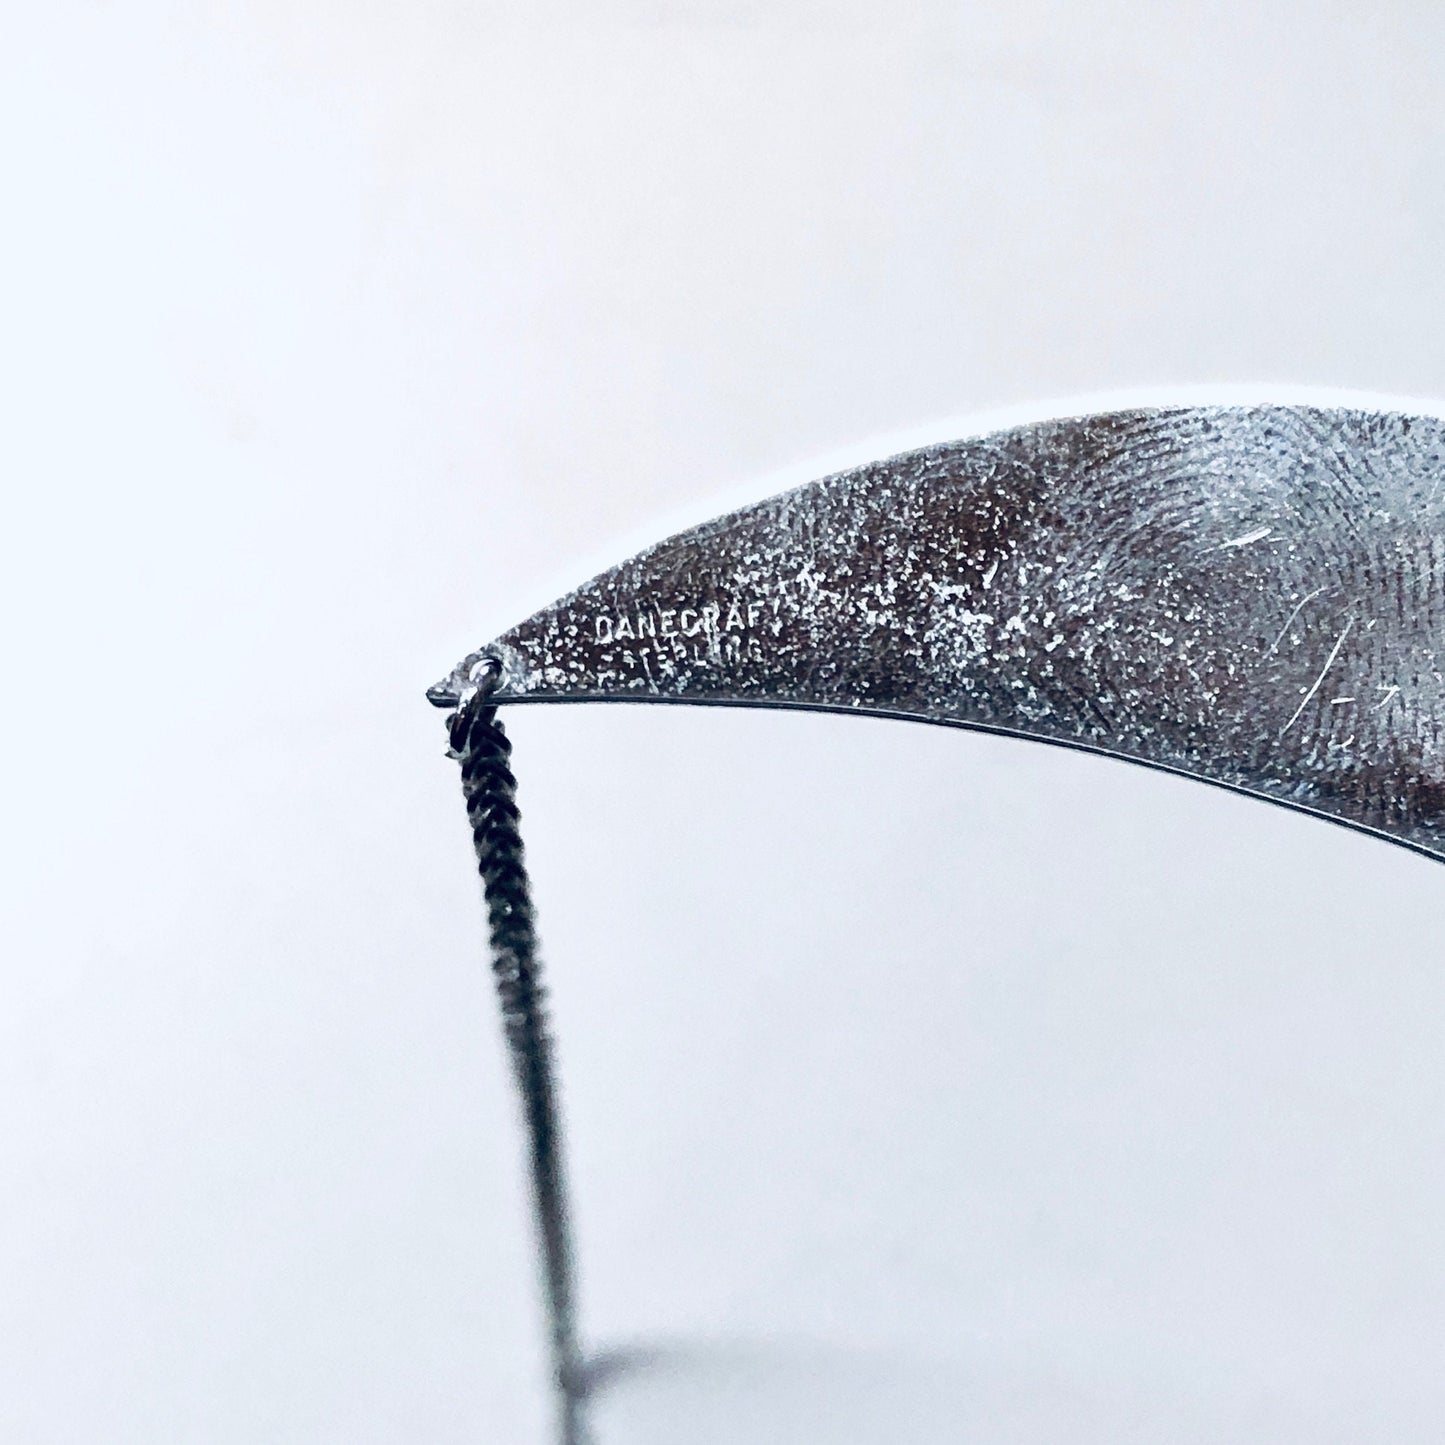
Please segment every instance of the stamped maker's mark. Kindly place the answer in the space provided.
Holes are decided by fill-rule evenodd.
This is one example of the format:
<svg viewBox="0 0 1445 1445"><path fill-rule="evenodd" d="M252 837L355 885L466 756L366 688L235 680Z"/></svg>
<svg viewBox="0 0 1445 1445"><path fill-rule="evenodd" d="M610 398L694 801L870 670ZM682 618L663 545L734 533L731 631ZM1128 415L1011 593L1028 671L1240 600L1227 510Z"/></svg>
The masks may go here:
<svg viewBox="0 0 1445 1445"><path fill-rule="evenodd" d="M676 609L660 608L641 608L634 611L596 615L593 626L596 641L602 644L663 638L688 638L709 637L725 633L741 635L754 629L769 609L764 603L755 601L710 604Z"/></svg>

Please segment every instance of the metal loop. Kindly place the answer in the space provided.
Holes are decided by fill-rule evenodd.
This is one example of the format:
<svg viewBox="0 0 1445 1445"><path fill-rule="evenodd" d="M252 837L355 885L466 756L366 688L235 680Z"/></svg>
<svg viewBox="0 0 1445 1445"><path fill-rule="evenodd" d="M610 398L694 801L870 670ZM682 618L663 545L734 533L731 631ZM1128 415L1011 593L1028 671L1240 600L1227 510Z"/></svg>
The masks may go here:
<svg viewBox="0 0 1445 1445"><path fill-rule="evenodd" d="M500 683L503 669L502 658L492 651L471 654L459 665L450 681L457 683L454 694L457 709L448 717L449 755L461 761L467 752L467 744L473 720L478 717Z"/></svg>

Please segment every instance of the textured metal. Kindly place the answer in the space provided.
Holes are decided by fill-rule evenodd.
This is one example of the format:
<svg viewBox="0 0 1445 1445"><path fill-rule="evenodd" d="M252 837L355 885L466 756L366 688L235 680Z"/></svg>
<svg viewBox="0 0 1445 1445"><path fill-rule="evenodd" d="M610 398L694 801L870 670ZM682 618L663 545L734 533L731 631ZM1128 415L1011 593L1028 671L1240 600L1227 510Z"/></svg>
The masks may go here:
<svg viewBox="0 0 1445 1445"><path fill-rule="evenodd" d="M1093 750L1181 773L1340 821L1445 859L1445 678L1440 667L1445 646L1445 424L1435 417L1272 406L1132 411L1055 421L906 453L798 488L659 543L510 630L489 647L503 667L494 702L616 700L797 707L888 715L989 730ZM460 673L432 691L442 701L461 685Z"/></svg>

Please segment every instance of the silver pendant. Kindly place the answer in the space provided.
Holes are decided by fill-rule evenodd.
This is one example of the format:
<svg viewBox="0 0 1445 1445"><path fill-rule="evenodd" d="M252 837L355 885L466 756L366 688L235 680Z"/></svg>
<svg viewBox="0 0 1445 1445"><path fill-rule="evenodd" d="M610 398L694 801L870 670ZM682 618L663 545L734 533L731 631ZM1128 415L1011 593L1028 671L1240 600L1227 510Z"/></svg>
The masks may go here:
<svg viewBox="0 0 1445 1445"><path fill-rule="evenodd" d="M1445 426L1438 418L1337 409L1263 406L1128 411L1048 422L914 451L822 479L666 540L594 579L481 649L501 665L494 702L639 701L805 708L881 715L995 731L1090 750L1176 772L1309 812L1445 859L1445 675ZM460 695L470 661L431 694L443 702Z"/></svg>

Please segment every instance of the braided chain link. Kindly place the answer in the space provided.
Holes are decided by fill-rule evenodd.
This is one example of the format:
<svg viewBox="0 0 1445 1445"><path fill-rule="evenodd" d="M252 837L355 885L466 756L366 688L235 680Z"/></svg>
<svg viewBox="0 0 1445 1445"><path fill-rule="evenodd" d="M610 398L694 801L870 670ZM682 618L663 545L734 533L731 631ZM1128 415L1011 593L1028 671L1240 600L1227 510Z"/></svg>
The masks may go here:
<svg viewBox="0 0 1445 1445"><path fill-rule="evenodd" d="M463 788L488 915L493 970L510 1059L522 1102L528 1138L532 1190L541 1242L554 1376L563 1409L563 1445L580 1445L579 1401L582 1383L574 1316L572 1253L562 1164L560 1123L533 911L515 798L516 783L510 764L511 744L489 698L496 685L497 671L473 669L473 684L449 719L450 756L460 763Z"/></svg>

